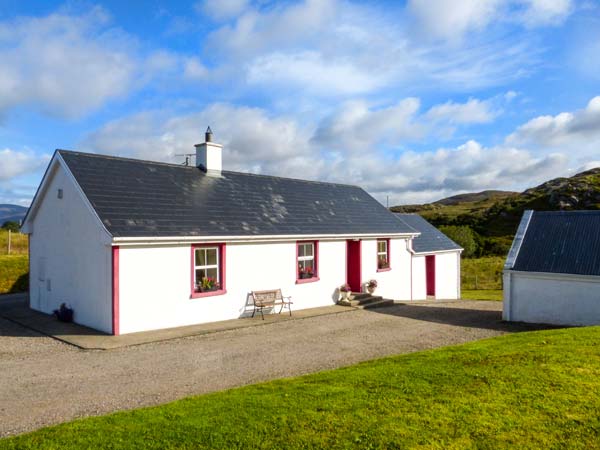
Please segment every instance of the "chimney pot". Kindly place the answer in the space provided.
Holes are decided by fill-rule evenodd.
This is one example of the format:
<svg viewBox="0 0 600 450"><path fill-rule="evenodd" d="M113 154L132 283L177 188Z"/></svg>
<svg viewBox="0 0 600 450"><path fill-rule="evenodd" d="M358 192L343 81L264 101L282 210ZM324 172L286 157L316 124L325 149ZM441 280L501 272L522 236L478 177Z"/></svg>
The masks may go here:
<svg viewBox="0 0 600 450"><path fill-rule="evenodd" d="M205 142L212 142L212 131L209 125L205 133Z"/></svg>

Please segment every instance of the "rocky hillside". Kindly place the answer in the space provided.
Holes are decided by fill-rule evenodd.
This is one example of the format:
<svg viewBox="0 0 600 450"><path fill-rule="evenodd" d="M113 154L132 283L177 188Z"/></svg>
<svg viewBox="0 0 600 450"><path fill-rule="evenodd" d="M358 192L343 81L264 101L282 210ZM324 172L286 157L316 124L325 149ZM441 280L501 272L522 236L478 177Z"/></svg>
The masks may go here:
<svg viewBox="0 0 600 450"><path fill-rule="evenodd" d="M398 206L390 208L394 212L417 212L437 226L466 226L475 231L480 239L481 255L504 254L509 247L524 210L528 209L543 210L589 210L600 209L600 167L565 178L557 178L520 193L501 191L488 191L472 194L463 194L440 200L431 204Z"/></svg>
<svg viewBox="0 0 600 450"><path fill-rule="evenodd" d="M28 208L22 206L9 204L0 204L0 227L4 222L11 221L20 222L24 217L26 213Z"/></svg>

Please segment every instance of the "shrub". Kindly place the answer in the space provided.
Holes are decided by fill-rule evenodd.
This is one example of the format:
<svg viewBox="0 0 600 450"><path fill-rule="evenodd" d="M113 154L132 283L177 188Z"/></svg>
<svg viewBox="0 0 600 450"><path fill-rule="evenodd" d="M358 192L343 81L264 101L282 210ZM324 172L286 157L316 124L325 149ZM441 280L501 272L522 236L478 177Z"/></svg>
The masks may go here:
<svg viewBox="0 0 600 450"><path fill-rule="evenodd" d="M478 248L477 239L477 234L469 226L443 226L439 228L441 231L464 249L463 256L467 258L476 257Z"/></svg>

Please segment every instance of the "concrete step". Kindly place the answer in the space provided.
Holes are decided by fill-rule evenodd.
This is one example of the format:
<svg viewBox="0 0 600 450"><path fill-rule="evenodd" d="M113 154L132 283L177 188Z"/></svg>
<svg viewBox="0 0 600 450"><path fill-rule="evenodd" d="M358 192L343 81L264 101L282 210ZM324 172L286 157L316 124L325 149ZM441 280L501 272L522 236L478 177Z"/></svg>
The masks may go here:
<svg viewBox="0 0 600 450"><path fill-rule="evenodd" d="M351 296L351 298L350 302L351 306L355 306L371 304L378 301L382 300L382 296L376 296L368 295L368 294L365 296L361 296L361 297L357 299L356 296L353 300Z"/></svg>
<svg viewBox="0 0 600 450"><path fill-rule="evenodd" d="M370 303L357 306L360 309L373 309L391 306L395 304L394 300L386 299L380 299L380 300Z"/></svg>
<svg viewBox="0 0 600 450"><path fill-rule="evenodd" d="M373 294L357 292L353 292L350 296L350 300L358 300L373 297Z"/></svg>

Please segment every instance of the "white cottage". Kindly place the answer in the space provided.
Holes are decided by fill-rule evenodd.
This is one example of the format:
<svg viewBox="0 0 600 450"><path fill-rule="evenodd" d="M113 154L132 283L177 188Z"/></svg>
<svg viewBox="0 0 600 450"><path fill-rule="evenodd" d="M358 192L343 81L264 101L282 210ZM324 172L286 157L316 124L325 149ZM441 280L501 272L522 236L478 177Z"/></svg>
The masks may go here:
<svg viewBox="0 0 600 450"><path fill-rule="evenodd" d="M525 211L504 267L504 285L503 320L564 325L587 325L600 324L600 211L553 211L549 212Z"/></svg>
<svg viewBox="0 0 600 450"><path fill-rule="evenodd" d="M368 279L378 280L377 294L393 299L411 300L411 240L419 233L397 218L362 189L354 186L224 171L221 162L222 146L213 143L208 132L205 142L196 146L198 166L185 166L60 150L55 152L24 221L23 231L30 235L30 307L49 314L65 301L74 308L76 322L113 335L238 318L248 313L250 291L282 288L283 294L293 296L294 310L334 304L338 298L337 287L346 282L357 292Z"/></svg>
<svg viewBox="0 0 600 450"><path fill-rule="evenodd" d="M411 300L438 299L461 299L461 258L462 248L418 214L395 213L397 217L420 234L411 241L411 296Z"/></svg>

